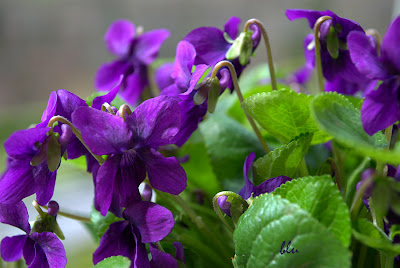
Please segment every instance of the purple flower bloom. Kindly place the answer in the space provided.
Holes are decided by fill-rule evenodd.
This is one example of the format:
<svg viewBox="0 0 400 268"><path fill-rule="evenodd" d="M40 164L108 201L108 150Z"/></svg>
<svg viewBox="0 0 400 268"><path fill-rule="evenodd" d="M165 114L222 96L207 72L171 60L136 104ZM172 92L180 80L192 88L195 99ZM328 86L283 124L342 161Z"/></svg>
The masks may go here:
<svg viewBox="0 0 400 268"><path fill-rule="evenodd" d="M370 92L366 97L361 110L361 118L364 129L370 136L378 131L384 129L393 124L400 119L400 96L399 92L400 80L400 55L398 52L398 47L400 43L400 17L397 17L390 26L382 41L380 57L375 45L370 38L362 33L355 32L348 35L348 44L351 57L359 71L371 79L376 79L384 81L377 90Z"/></svg>
<svg viewBox="0 0 400 268"><path fill-rule="evenodd" d="M130 203L141 199L138 189L139 184L145 179L147 173L150 183L155 189L177 195L186 188L186 174L175 157L167 158L155 150L160 146L170 144L174 137L178 133L180 125L180 108L178 103L172 98L165 96L161 96L146 101L136 108L133 113L124 119L92 108L82 107L76 110L72 116L74 125L81 131L83 140L93 153L99 155L109 155L108 159L96 170L95 197L95 203L102 214L105 215L113 203L125 207Z"/></svg>
<svg viewBox="0 0 400 268"><path fill-rule="evenodd" d="M170 255L170 254L160 251L157 247L150 243L149 245L150 249L150 252L152 256L152 260L150 262L150 267L153 268L161 268L165 267L172 268L178 268L179 266L177 260L181 261L183 263L185 262L184 255L184 250L182 244L178 242L174 242L173 245L175 247L176 251L175 258Z"/></svg>
<svg viewBox="0 0 400 268"><path fill-rule="evenodd" d="M11 237L5 237L1 243L1 257L8 262L17 261L23 256L28 267L50 267L52 268L65 267L67 262L66 255L63 245L54 233L48 232L39 233L35 232L31 233L31 228L28 221L29 216L26 207L22 201L17 203L8 205L0 204L0 222L14 226L20 229L26 233L25 235L19 235Z"/></svg>
<svg viewBox="0 0 400 268"><path fill-rule="evenodd" d="M108 29L104 38L107 48L111 53L118 57L115 61L108 63L102 65L96 74L95 83L96 87L100 90L109 90L112 86L116 84L121 75L125 75L122 82L121 96L130 104L135 104L138 100L142 92L149 83L147 72L147 68L155 59L163 42L169 37L169 32L165 29L160 29L140 34L136 33L136 29L134 24L127 20L117 20Z"/></svg>
<svg viewBox="0 0 400 268"><path fill-rule="evenodd" d="M254 152L248 155L245 161L243 172L244 177L245 181L245 186L239 191L239 195L246 199L250 198L253 193L253 198L264 193L271 193L282 184L286 183L288 181L292 180L291 178L284 176L280 176L273 178L268 179L259 185L255 187L253 183L249 180L248 175L249 171L251 171L251 167L256 156Z"/></svg>
<svg viewBox="0 0 400 268"><path fill-rule="evenodd" d="M330 16L333 20L328 20L322 23L320 30L321 58L323 75L328 82L324 91L335 91L344 94L352 95L358 92L363 92L370 91L376 84L359 72L352 62L347 46L347 36L352 32L364 32L360 25L356 22L348 19L342 18L330 11L296 10L287 10L286 14L289 20L304 18L308 20L310 28L313 29L316 22L321 16ZM306 62L305 66L296 73L294 78L297 78L300 82L307 81L310 77L310 69L315 66L315 48L308 48L313 40L313 35L308 35L305 40L305 52ZM328 38L333 35L337 41L335 46L337 50L337 55L333 55L329 48L328 42L333 42Z"/></svg>
<svg viewBox="0 0 400 268"><path fill-rule="evenodd" d="M170 233L174 226L174 219L172 213L167 209L157 204L145 201L141 201L131 204L124 210L123 217L125 220L112 223L102 237L99 246L93 255L93 262L96 264L106 258L121 255L127 257L132 261L131 267L150 267L150 263L148 259L148 255L145 247L145 243L154 243L160 241Z"/></svg>

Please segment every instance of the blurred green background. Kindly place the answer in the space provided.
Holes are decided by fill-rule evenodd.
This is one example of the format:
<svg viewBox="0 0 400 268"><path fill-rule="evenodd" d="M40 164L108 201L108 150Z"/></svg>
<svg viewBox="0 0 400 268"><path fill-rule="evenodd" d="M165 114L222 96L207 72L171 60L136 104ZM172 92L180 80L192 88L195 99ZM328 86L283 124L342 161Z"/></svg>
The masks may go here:
<svg viewBox="0 0 400 268"><path fill-rule="evenodd" d="M171 35L162 48L159 57L174 57L176 44L192 29L202 26L213 26L221 28L230 16L239 16L244 21L251 18L257 18L266 25L271 43L274 60L277 66L294 70L302 64L303 55L302 44L304 36L310 31L305 20L290 22L284 14L286 9L293 8L324 10L329 9L341 16L357 21L365 28L375 28L383 35L396 9L392 0L338 0L334 1L302 0L282 0L278 1L256 0L204 0L200 1L188 0L116 0L112 1L100 0L73 1L41 0L1 0L0 5L0 138L1 145L13 131L26 128L31 124L39 122L51 91L59 89L66 89L84 98L93 93L93 78L101 63L112 60L104 45L103 36L108 26L115 20L122 18L128 19L148 30L165 27L171 31ZM93 197L92 177L70 165L63 165L58 176L54 199L58 201L62 210L71 211L88 216L90 211ZM96 246L81 224L59 217L59 223L66 237L65 246L68 258L67 267L91 267L91 255ZM258 64L266 61L265 46L261 43L257 51L257 56L253 63ZM20 233L14 228L1 224L0 229L0 240L5 236ZM0 171L4 169L5 155L3 146L0 146ZM34 197L26 199L32 221L36 215L30 204Z"/></svg>

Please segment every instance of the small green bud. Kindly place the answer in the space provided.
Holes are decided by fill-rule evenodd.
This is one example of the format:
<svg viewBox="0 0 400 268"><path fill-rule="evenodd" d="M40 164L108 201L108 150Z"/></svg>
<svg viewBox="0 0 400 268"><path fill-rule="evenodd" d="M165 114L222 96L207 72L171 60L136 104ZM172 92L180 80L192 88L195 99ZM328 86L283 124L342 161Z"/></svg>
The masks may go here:
<svg viewBox="0 0 400 268"><path fill-rule="evenodd" d="M210 91L209 89L208 96L208 112L213 113L215 110L219 96L220 96L221 90L218 78L216 76L211 82Z"/></svg>
<svg viewBox="0 0 400 268"><path fill-rule="evenodd" d="M47 157L48 167L51 172L54 172L58 167L60 163L61 159L61 146L56 135L52 135L47 139L49 139L47 149Z"/></svg>
<svg viewBox="0 0 400 268"><path fill-rule="evenodd" d="M253 41L251 37L252 36L252 32L246 32L246 33L243 38L241 45L239 60L239 61L241 65L245 65L248 64L249 61L252 54L253 46Z"/></svg>
<svg viewBox="0 0 400 268"><path fill-rule="evenodd" d="M330 32L328 35L326 40L327 44L327 48L329 53L332 58L337 59L339 55L339 40L335 28L331 26L330 28Z"/></svg>

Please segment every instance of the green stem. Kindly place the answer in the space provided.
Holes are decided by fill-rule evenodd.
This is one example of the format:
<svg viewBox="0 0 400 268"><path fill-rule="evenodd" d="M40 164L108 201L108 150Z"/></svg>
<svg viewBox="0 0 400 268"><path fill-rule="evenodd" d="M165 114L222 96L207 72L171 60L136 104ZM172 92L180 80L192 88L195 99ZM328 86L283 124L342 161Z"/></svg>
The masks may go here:
<svg viewBox="0 0 400 268"><path fill-rule="evenodd" d="M191 221L195 224L200 231L207 236L210 241L211 242L218 246L221 252L225 254L226 256L230 256L230 254L227 250L223 242L218 240L214 234L212 234L205 223L203 221L201 216L197 215L195 211L178 195L171 195L172 199L176 201L176 202L183 210L189 217Z"/></svg>
<svg viewBox="0 0 400 268"><path fill-rule="evenodd" d="M386 255L385 258L385 268L393 268L394 264L394 256Z"/></svg>
<svg viewBox="0 0 400 268"><path fill-rule="evenodd" d="M342 191L343 189L342 196L345 196L346 192L347 185L347 181L345 176L344 167L344 162L341 153L334 142L332 142L332 151L335 163L336 163L337 171L338 175L340 179L340 184Z"/></svg>
<svg viewBox="0 0 400 268"><path fill-rule="evenodd" d="M365 261L367 254L367 247L364 245L360 243L360 248L358 260L357 265L358 268L364 268L365 266Z"/></svg>
<svg viewBox="0 0 400 268"><path fill-rule="evenodd" d="M250 25L252 24L256 24L261 31L264 39L265 44L267 51L269 69L271 81L272 88L273 90L277 90L277 85L276 78L272 56L271 48L267 32L265 27L262 22L256 19L249 19L244 26L244 28L243 32L247 32Z"/></svg>
<svg viewBox="0 0 400 268"><path fill-rule="evenodd" d="M76 215L60 211L59 210L57 214L68 218L84 222L91 222L91 219L89 218ZM43 208L48 209L48 206L42 206Z"/></svg>
<svg viewBox="0 0 400 268"><path fill-rule="evenodd" d="M337 165L334 159L330 157L328 157L327 161L328 161L331 167L331 170L333 170L334 175L337 186L339 190L340 192L342 188L341 185L341 179L339 170ZM344 191L345 193L345 188Z"/></svg>
<svg viewBox="0 0 400 268"><path fill-rule="evenodd" d="M328 20L332 20L333 19L329 16L323 16L318 19L314 25L314 32L315 52L316 64L317 68L318 78L319 88L321 93L324 92L324 81L322 69L321 56L321 51L319 37L319 33L320 27L322 23Z"/></svg>
<svg viewBox="0 0 400 268"><path fill-rule="evenodd" d="M84 142L82 138L82 136L80 132L69 120L64 117L60 116L54 116L49 120L48 127L53 127L53 124L56 122L60 122L68 125L79 140L85 147L93 157L97 160L100 165L104 163L105 161L102 157L93 153L87 146Z"/></svg>
<svg viewBox="0 0 400 268"><path fill-rule="evenodd" d="M358 214L360 206L362 202L362 197L364 196L365 192L374 181L376 177L375 175L371 175L364 183L363 182L359 190L357 191L352 203L350 211L352 220L355 220Z"/></svg>
<svg viewBox="0 0 400 268"><path fill-rule="evenodd" d="M309 176L309 172L306 164L305 158L303 158L300 164L300 173L301 177L305 177Z"/></svg>
<svg viewBox="0 0 400 268"><path fill-rule="evenodd" d="M363 172L370 162L370 158L368 157L366 157L363 161L351 174L348 180L347 189L345 196L346 203L349 204L350 204L350 202L354 196L355 188L356 190L356 185L360 179L361 173Z"/></svg>
<svg viewBox="0 0 400 268"><path fill-rule="evenodd" d="M386 139L388 142L388 144L386 148L388 150L390 150L391 141L392 139L393 125L390 125L389 127L385 129L385 133Z"/></svg>
<svg viewBox="0 0 400 268"><path fill-rule="evenodd" d="M237 76L234 67L231 62L227 61L222 61L218 63L217 63L212 71L212 73L210 77L210 79L214 79L216 76L219 69L223 67L227 67L229 69L234 86L235 91L237 94L241 106L244 100L244 99L239 86ZM269 148L261 134L253 119L247 112L243 110L258 139L260 142L266 154L270 152Z"/></svg>
<svg viewBox="0 0 400 268"><path fill-rule="evenodd" d="M45 219L46 215L42 210L40 206L36 200L34 200L33 199L32 204L37 211L41 218L44 219Z"/></svg>

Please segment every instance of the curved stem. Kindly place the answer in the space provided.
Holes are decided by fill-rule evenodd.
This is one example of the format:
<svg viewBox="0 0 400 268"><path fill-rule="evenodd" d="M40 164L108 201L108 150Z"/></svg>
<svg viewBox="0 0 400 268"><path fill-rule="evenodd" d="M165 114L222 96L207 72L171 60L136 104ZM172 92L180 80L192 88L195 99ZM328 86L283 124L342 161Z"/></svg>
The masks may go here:
<svg viewBox="0 0 400 268"><path fill-rule="evenodd" d="M356 220L355 219L358 214L359 208L361 204L362 198L369 187L374 181L376 177L375 175L371 175L364 183L361 184L360 188L357 192L353 200L350 211L352 221L353 220Z"/></svg>
<svg viewBox="0 0 400 268"><path fill-rule="evenodd" d="M115 113L112 108L111 105L105 102L106 103L102 104L101 110L105 112L107 112L113 115L115 115Z"/></svg>
<svg viewBox="0 0 400 268"><path fill-rule="evenodd" d="M46 215L42 210L40 206L36 200L34 200L33 199L32 204L37 211L41 218L44 219Z"/></svg>
<svg viewBox="0 0 400 268"><path fill-rule="evenodd" d="M318 80L320 91L320 92L324 92L324 84L321 59L321 50L320 46L319 33L320 27L322 23L328 20L332 20L333 19L329 16L323 16L318 19L314 25L314 35L315 49L316 67L317 65Z"/></svg>
<svg viewBox="0 0 400 268"><path fill-rule="evenodd" d="M225 193L231 193L227 191L223 192L221 192L215 195L213 199L213 206L214 210L220 219L227 228L227 229L233 233L234 231L234 230L231 226L226 220L224 215L223 215L222 211L219 206L217 202L219 197L224 196L225 196Z"/></svg>
<svg viewBox="0 0 400 268"><path fill-rule="evenodd" d="M126 118L126 116L128 116L133 113L132 112L130 108L127 104L124 104L120 106L119 111L119 116L125 120Z"/></svg>
<svg viewBox="0 0 400 268"><path fill-rule="evenodd" d="M275 72L272 57L271 49L269 39L267 34L266 29L262 22L256 19L249 19L244 26L244 32L248 31L248 29L251 24L255 24L258 26L262 33L267 51L269 69L271 81L272 88L273 90L277 90L277 85Z"/></svg>
<svg viewBox="0 0 400 268"><path fill-rule="evenodd" d="M370 35L374 37L376 41L376 49L378 53L379 57L380 56L380 52L381 38L379 32L375 29L374 29L370 28L372 29L367 29L366 31L366 35Z"/></svg>
<svg viewBox="0 0 400 268"><path fill-rule="evenodd" d="M52 127L55 122L60 122L68 125L79 140L85 147L93 157L97 160L100 165L104 163L105 161L102 157L93 153L87 146L84 142L82 138L82 136L80 132L69 120L64 117L60 116L54 116L49 120L48 127Z"/></svg>
<svg viewBox="0 0 400 268"><path fill-rule="evenodd" d="M91 222L91 219L89 218L76 215L60 211L59 210L57 214L68 218L84 222ZM43 208L48 209L48 206L42 206Z"/></svg>
<svg viewBox="0 0 400 268"><path fill-rule="evenodd" d="M214 79L219 69L223 67L227 67L229 69L234 86L234 88L237 94L240 104L242 104L244 100L243 96L241 93L237 77L236 72L232 63L228 61L222 61L217 63L212 71L212 73L210 77L210 79ZM264 139L261 134L253 119L250 115L248 115L246 111L243 110L249 122L253 129L263 148L266 154L268 154L270 150Z"/></svg>

